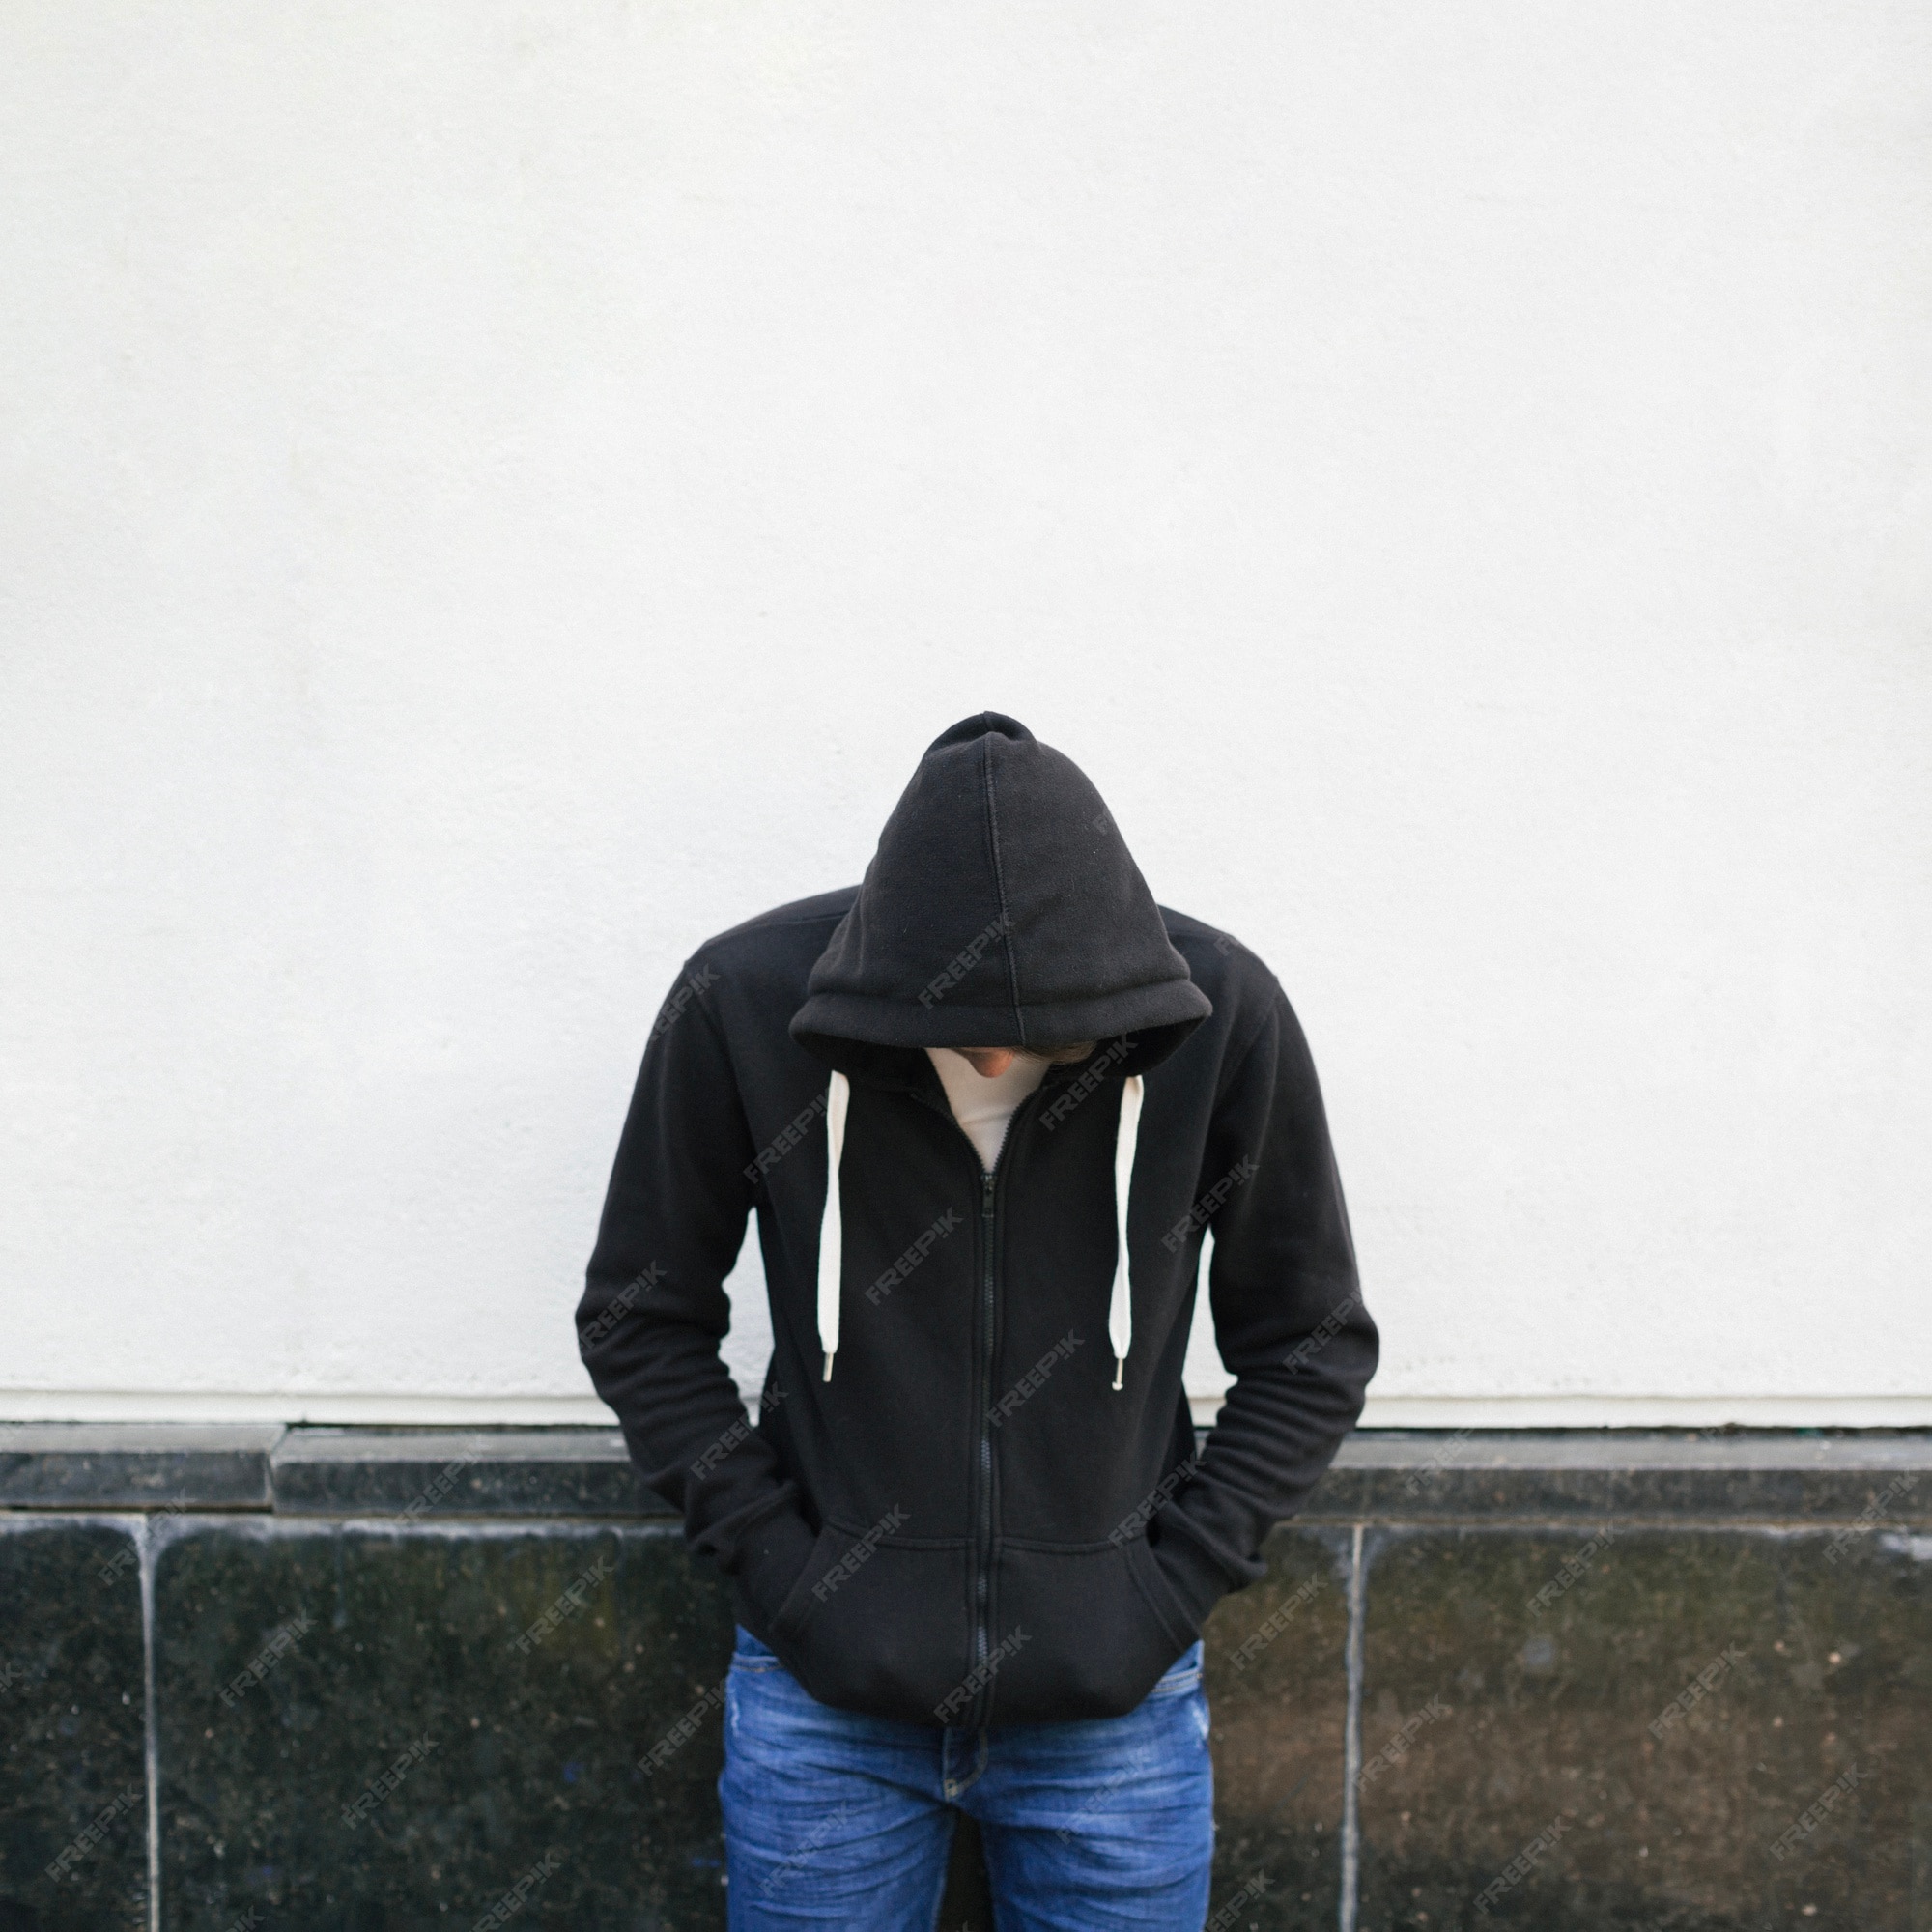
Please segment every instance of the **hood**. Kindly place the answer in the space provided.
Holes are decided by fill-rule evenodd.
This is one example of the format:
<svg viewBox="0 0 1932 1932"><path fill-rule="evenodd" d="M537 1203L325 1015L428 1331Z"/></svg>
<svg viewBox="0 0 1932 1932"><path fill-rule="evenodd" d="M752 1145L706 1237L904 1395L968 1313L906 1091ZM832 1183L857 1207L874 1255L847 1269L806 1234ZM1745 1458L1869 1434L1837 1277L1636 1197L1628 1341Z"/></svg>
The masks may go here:
<svg viewBox="0 0 1932 1932"><path fill-rule="evenodd" d="M1213 1009L1168 938L1162 918L1099 793L1073 762L1009 717L988 711L961 721L932 742L888 821L853 905L811 970L806 1001L790 1022L794 1039L837 1066L872 1058L851 1047L897 1050L942 1045L1045 1049L1131 1036L1129 1070L1142 1071L1173 1052Z"/></svg>

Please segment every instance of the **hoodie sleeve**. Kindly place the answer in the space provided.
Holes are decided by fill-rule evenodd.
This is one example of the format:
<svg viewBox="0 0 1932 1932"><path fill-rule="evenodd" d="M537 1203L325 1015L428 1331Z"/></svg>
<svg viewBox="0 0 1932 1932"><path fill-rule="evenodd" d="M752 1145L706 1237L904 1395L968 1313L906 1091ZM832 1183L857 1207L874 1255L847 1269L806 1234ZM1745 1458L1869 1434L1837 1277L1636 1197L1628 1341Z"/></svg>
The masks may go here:
<svg viewBox="0 0 1932 1932"><path fill-rule="evenodd" d="M1209 1293L1219 1350L1235 1380L1189 1482L1159 1511L1157 1560L1197 1621L1223 1593L1262 1576L1261 1546L1271 1525L1297 1511L1359 1414L1379 1352L1377 1329L1362 1303L1350 1227L1312 1057L1292 1009L1276 985L1271 1009L1218 1101L1208 1144L1207 1175L1246 1174L1214 1216Z"/></svg>
<svg viewBox="0 0 1932 1932"><path fill-rule="evenodd" d="M684 1514L688 1540L737 1577L750 1605L769 1616L802 1570L814 1537L796 1506L797 1486L780 1476L772 1448L752 1426L718 1348L730 1323L724 1284L742 1244L752 1202L754 1151L729 1058L701 993L716 973L689 967L654 1025L622 1133L577 1321L580 1351L598 1394L616 1413L635 1462L648 1486Z"/></svg>

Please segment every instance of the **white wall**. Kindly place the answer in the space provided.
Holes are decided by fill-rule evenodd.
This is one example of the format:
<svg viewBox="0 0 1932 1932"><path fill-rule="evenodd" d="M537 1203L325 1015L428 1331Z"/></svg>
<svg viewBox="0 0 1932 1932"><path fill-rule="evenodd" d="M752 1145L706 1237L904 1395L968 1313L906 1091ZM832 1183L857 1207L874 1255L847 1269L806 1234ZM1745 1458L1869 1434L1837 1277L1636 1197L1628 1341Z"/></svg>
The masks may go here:
<svg viewBox="0 0 1932 1932"><path fill-rule="evenodd" d="M1372 1419L1932 1421L1932 1038L1925 1000L1932 929L1932 14L1914 4L1139 5L648 4L648 0L342 0L311 7L32 0L0 11L0 1414L529 1419L593 1415L568 1324L637 1056L676 963L697 939L779 900L853 880L925 740L969 709L1008 708L1082 763L1108 796L1159 896L1236 930L1278 968L1318 1051L1385 1358Z"/></svg>

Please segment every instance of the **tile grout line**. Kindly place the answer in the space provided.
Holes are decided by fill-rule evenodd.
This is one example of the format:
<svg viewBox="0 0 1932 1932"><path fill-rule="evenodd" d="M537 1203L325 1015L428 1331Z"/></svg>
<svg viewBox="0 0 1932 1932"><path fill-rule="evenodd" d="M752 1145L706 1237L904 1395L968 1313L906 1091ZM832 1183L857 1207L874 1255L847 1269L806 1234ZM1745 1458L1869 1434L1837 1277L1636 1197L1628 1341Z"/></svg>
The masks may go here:
<svg viewBox="0 0 1932 1932"><path fill-rule="evenodd" d="M20 1503L0 1498L0 1533L63 1523L185 1516L206 1527L382 1522L447 1529L497 1524L634 1529L681 1533L679 1518L668 1511L581 1511L534 1507L426 1513L419 1518L402 1518L398 1502L377 1498L320 1507L213 1504L178 1507L132 1499ZM1467 1531L1585 1535L1611 1523L1625 1531L1656 1535L1761 1532L1823 1535L1845 1529L1866 1538L1932 1530L1932 1514L1912 1510L1877 1520L1848 1509L1828 1514L1719 1512L1663 1516L1617 1508L1571 1515L1496 1511L1424 1517L1376 1513L1342 1519L1308 1512L1293 1519L1299 1529L1342 1531L1357 1524L1406 1532Z"/></svg>
<svg viewBox="0 0 1932 1932"><path fill-rule="evenodd" d="M154 1630L154 1521L145 1515L136 1520L135 1535L138 1554L143 1634L144 1745L147 1806L148 1932L160 1932L158 1763Z"/></svg>
<svg viewBox="0 0 1932 1932"><path fill-rule="evenodd" d="M1365 1620L1364 1524L1354 1524L1351 1539L1348 1631L1346 1654L1347 1696L1344 1740L1344 1783L1341 1839L1341 1886L1338 1932L1356 1932L1359 1875L1359 1779L1361 1765L1361 1706L1363 1676L1363 1640Z"/></svg>

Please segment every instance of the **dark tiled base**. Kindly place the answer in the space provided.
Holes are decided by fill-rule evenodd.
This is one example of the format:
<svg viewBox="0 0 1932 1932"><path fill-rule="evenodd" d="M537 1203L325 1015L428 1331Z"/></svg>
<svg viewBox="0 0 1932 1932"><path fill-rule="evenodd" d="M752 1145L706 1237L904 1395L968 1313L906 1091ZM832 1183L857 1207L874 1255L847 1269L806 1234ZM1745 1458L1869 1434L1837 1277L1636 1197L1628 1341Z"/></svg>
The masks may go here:
<svg viewBox="0 0 1932 1932"><path fill-rule="evenodd" d="M144 1752L144 1662L138 1561L133 1537L110 1523L14 1522L0 1528L0 1932L135 1932L148 1924L148 1823Z"/></svg>
<svg viewBox="0 0 1932 1932"><path fill-rule="evenodd" d="M149 1756L157 1767L162 1932L467 1932L506 1900L510 1923L597 1932L723 1926L718 1688L730 1651L727 1596L662 1514L646 1514L611 1432L171 1432L0 1428L0 1932L138 1932L148 1924ZM1218 1805L1217 1932L1338 1925L1368 1932L1514 1926L1553 1932L1932 1932L1932 1447L1914 1437L1616 1441L1589 1438L1366 1437L1352 1444L1303 1520L1270 1539L1268 1577L1219 1605L1206 1633ZM973 1833L960 1833L941 1922L946 1932L991 1932ZM141 1546L153 1579L152 1667L144 1670ZM88 1515L136 1497L142 1516Z"/></svg>
<svg viewBox="0 0 1932 1932"><path fill-rule="evenodd" d="M270 1458L276 1513L394 1516L666 1517L668 1507L641 1484L618 1430L536 1429L480 1432L307 1428L289 1431Z"/></svg>
<svg viewBox="0 0 1932 1932"><path fill-rule="evenodd" d="M1233 1924L1266 1928L1335 1924L1340 1884L1350 1558L1349 1533L1281 1529L1269 1539L1267 1577L1218 1605L1204 1633L1216 1783L1217 1840L1214 1894L1210 1913L1239 1909Z"/></svg>
<svg viewBox="0 0 1932 1932"><path fill-rule="evenodd" d="M721 1762L715 1693L730 1658L730 1617L721 1585L696 1576L677 1532L651 1528L391 1533L343 1525L272 1525L252 1533L196 1525L167 1543L155 1584L165 1920L172 1932L220 1932L254 1906L266 1925L331 1932L397 1932L440 1923L467 1927L522 1886L520 1923L613 1932L723 1924L722 1846L713 1787ZM668 1739L662 1765L641 1768L653 1746Z"/></svg>
<svg viewBox="0 0 1932 1932"><path fill-rule="evenodd" d="M1659 1523L1849 1521L1881 1497L1887 1520L1932 1524L1932 1468L1925 1435L1881 1430L1860 1435L1594 1430L1568 1432L1370 1432L1347 1439L1303 1514L1302 1520L1448 1522L1503 1519L1548 1523L1643 1520Z"/></svg>
<svg viewBox="0 0 1932 1932"><path fill-rule="evenodd" d="M15 1508L72 1509L266 1509L271 1505L270 1453L285 1433L280 1427L82 1424L0 1424L0 1505Z"/></svg>
<svg viewBox="0 0 1932 1932"><path fill-rule="evenodd" d="M1839 1544L1820 1532L1630 1530L1593 1553L1569 1587L1539 1611L1535 1600L1589 1544L1576 1534L1479 1530L1370 1533L1363 1693L1362 1926L1560 1926L1634 1932L1735 1932L1785 1926L1830 1932L1922 1932L1932 1921L1926 1828L1932 1825L1932 1538L1861 1535ZM1798 1841L1781 1840L1823 1799L1829 1805Z"/></svg>

